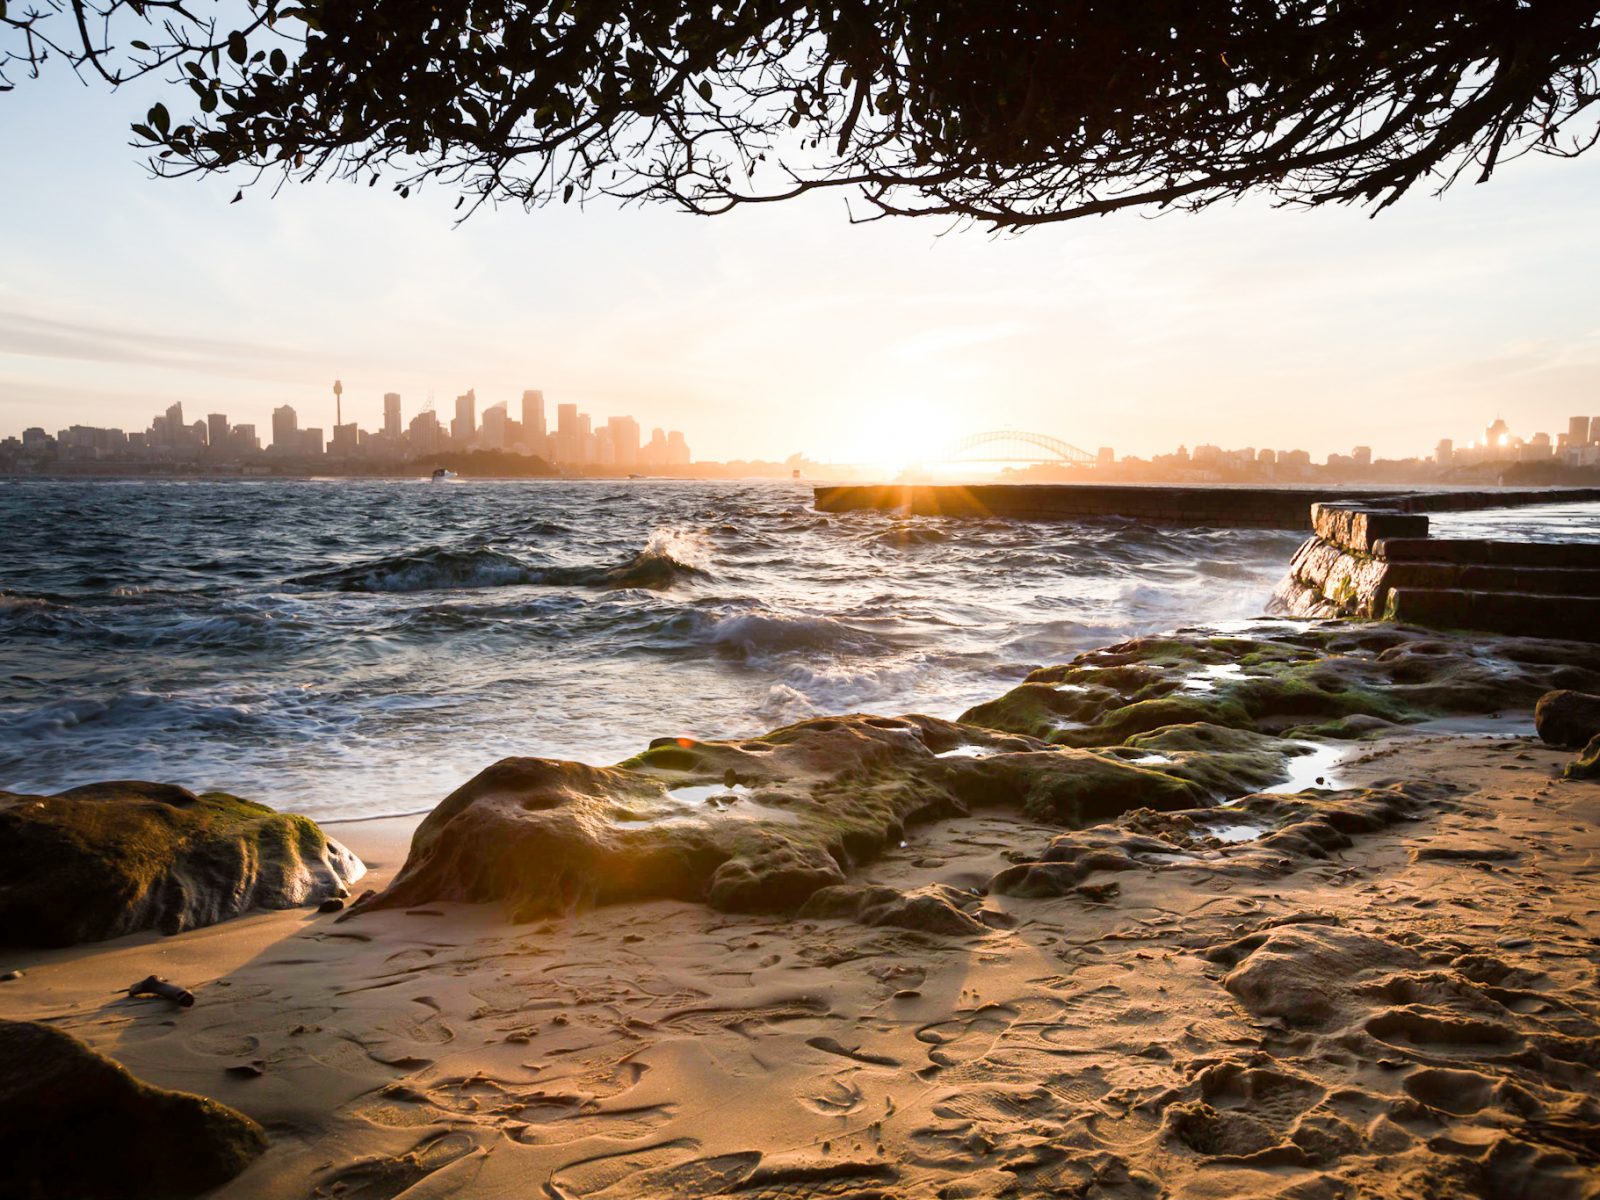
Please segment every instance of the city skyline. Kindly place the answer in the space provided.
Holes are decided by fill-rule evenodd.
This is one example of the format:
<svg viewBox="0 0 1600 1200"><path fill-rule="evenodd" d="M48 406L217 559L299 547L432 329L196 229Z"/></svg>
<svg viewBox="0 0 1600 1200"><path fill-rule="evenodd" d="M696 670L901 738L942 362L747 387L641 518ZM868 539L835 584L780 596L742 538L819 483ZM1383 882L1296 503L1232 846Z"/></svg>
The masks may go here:
<svg viewBox="0 0 1600 1200"><path fill-rule="evenodd" d="M1372 220L1357 210L1280 213L1254 199L1195 218L1118 216L995 240L981 231L892 223L857 226L828 198L699 221L661 210L484 210L455 229L450 197L427 190L404 202L380 189L321 186L249 193L239 205L224 181L158 183L145 177L119 116L138 101L93 93L62 72L13 97L0 122L8 142L43 165L0 195L0 215L23 230L0 285L0 425L56 429L72 421L126 428L174 400L266 429L273 406L292 403L312 426L332 428L331 378L344 379L346 418L375 428L385 391L448 406L470 381L485 400L516 402L526 377L585 409L694 430L696 454L714 460L804 453L843 462L861 457L906 423L1049 430L1077 444L1146 455L1202 441L1348 451L1352 429L1381 456L1424 450L1442 435L1464 440L1497 411L1515 426L1553 428L1543 412L1589 411L1600 373L1600 339L1584 265L1600 252L1600 233L1586 217L1600 162L1527 162L1486 188L1461 187L1440 203L1420 195Z"/></svg>
<svg viewBox="0 0 1600 1200"><path fill-rule="evenodd" d="M273 409L269 440L263 440L254 423L235 423L218 411L188 422L180 400L153 416L144 431L73 424L52 433L39 425L0 437L0 471L20 472L87 464L303 464L323 459L342 467L399 465L445 454L478 451L508 453L539 460L557 469L689 468L695 461L683 432L655 426L647 443L632 415L610 416L600 425L574 402L557 402L552 425L543 389L523 389L516 418L507 399L480 408L474 387L456 396L447 419L441 417L431 395L408 421L401 393L383 393L381 425L368 431L355 418L329 429L300 423L300 411L288 403ZM1114 447L1101 447L1077 465L1117 479L1257 477L1291 482L1314 480L1319 469L1344 474L1422 465L1439 474L1470 467L1550 462L1569 468L1600 468L1600 415L1565 417L1566 430L1519 432L1499 415L1474 438L1439 437L1431 452L1384 458L1366 444L1328 453L1319 463L1307 450L1250 446L1230 449L1207 441L1148 456L1117 454ZM959 465L958 459L933 458L921 462L896 453L892 444L879 459L852 464L810 460L799 450L783 459L785 467L881 468L890 474ZM331 388L336 422L342 412L344 387L337 379ZM967 466L1015 461L972 456ZM1069 466L1040 459L1032 471ZM713 468L725 463L702 459L699 465ZM778 461L734 458L730 463Z"/></svg>

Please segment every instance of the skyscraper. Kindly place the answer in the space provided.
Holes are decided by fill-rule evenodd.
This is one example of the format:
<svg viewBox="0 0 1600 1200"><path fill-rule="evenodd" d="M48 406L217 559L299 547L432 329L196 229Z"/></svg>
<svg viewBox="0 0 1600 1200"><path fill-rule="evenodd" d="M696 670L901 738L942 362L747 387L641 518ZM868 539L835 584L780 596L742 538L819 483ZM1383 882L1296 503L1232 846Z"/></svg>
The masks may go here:
<svg viewBox="0 0 1600 1200"><path fill-rule="evenodd" d="M175 445L180 444L184 439L186 429L183 419L182 403L178 402L170 406L166 411L166 430L170 444Z"/></svg>
<svg viewBox="0 0 1600 1200"><path fill-rule="evenodd" d="M297 412L292 406L284 405L274 409L272 416L272 451L278 455L300 453L301 445L298 435Z"/></svg>
<svg viewBox="0 0 1600 1200"><path fill-rule="evenodd" d="M451 424L451 437L459 445L464 446L472 440L476 432L476 405L475 390L469 389L467 393L458 397L456 401L456 415Z"/></svg>
<svg viewBox="0 0 1600 1200"><path fill-rule="evenodd" d="M487 449L501 450L506 446L508 421L506 402L501 402L491 406L484 411L481 435L482 445Z"/></svg>
<svg viewBox="0 0 1600 1200"><path fill-rule="evenodd" d="M640 428L637 421L630 416L610 417L606 427L610 441L615 464L619 466L630 466L638 464L640 447Z"/></svg>
<svg viewBox="0 0 1600 1200"><path fill-rule="evenodd" d="M383 433L386 439L396 442L401 438L403 430L401 415L401 396L397 393L386 393L383 398L384 404L384 410Z"/></svg>
<svg viewBox="0 0 1600 1200"><path fill-rule="evenodd" d="M1591 436L1591 425L1590 418L1582 416L1569 417L1569 445L1580 446L1588 444Z"/></svg>
<svg viewBox="0 0 1600 1200"><path fill-rule="evenodd" d="M207 419L208 431L208 444L214 454L220 454L229 448L229 424L225 414L209 414Z"/></svg>
<svg viewBox="0 0 1600 1200"><path fill-rule="evenodd" d="M535 445L542 442L547 432L543 390L531 389L523 392L521 406L521 419L524 438Z"/></svg>

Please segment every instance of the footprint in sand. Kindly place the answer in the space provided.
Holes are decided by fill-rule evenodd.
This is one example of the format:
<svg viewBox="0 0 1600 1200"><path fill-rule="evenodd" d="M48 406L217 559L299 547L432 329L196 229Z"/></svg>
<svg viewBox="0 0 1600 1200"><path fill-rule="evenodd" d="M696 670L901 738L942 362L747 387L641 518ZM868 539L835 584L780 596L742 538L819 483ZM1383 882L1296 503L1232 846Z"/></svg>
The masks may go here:
<svg viewBox="0 0 1600 1200"><path fill-rule="evenodd" d="M228 1031L225 1026L196 1031L190 1036L189 1046L199 1053L219 1057L238 1058L253 1054L261 1045L258 1037Z"/></svg>
<svg viewBox="0 0 1600 1200"><path fill-rule="evenodd" d="M853 1081L835 1078L814 1093L800 1097L801 1103L823 1116L842 1116L858 1110L863 1102L863 1092Z"/></svg>
<svg viewBox="0 0 1600 1200"><path fill-rule="evenodd" d="M336 1197L340 1200L390 1200L411 1188L428 1176L449 1166L473 1152L476 1143L464 1133L449 1133L424 1140L405 1155L362 1159L329 1173L320 1179L313 1193L315 1197ZM471 1181L464 1176L457 1185L464 1186Z"/></svg>

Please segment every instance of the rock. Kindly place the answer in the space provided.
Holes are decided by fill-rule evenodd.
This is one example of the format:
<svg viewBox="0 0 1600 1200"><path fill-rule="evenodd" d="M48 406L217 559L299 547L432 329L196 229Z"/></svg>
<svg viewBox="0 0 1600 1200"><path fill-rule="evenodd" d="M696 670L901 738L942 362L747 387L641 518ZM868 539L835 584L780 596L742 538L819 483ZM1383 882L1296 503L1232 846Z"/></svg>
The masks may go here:
<svg viewBox="0 0 1600 1200"><path fill-rule="evenodd" d="M1141 638L1081 654L1067 664L1038 669L1010 693L963 713L962 721L1063 745L1089 748L1116 746L1175 725L1201 724L1287 737L1353 737L1401 723L1454 714L1485 714L1532 705L1557 679L1563 687L1600 690L1600 648L1584 644L1481 634L1458 636L1389 623L1357 626L1330 623L1318 626L1260 630L1255 636L1215 636L1204 630L1187 630L1157 638Z"/></svg>
<svg viewBox="0 0 1600 1200"><path fill-rule="evenodd" d="M661 738L636 757L610 768L532 758L503 759L449 796L420 824L403 870L383 894L354 903L340 921L375 908L407 908L434 901L503 902L514 920L531 920L588 905L661 898L700 901L724 912L794 912L817 892L844 884L849 869L901 844L909 825L986 806L1020 808L1037 819L1075 827L1137 808L1189 808L1207 799L1203 787L1087 750L1070 750L932 718L851 716L802 722L753 740L715 742ZM902 897L883 921L966 933L982 923L930 895ZM730 776L747 791L736 806L709 809L676 789L728 786ZM984 757L938 757L946 750L971 743L991 752Z"/></svg>
<svg viewBox="0 0 1600 1200"><path fill-rule="evenodd" d="M1596 735L1579 755L1567 764L1563 773L1565 778L1579 780L1600 778L1600 735Z"/></svg>
<svg viewBox="0 0 1600 1200"><path fill-rule="evenodd" d="M196 1196L233 1179L266 1148L266 1137L254 1120L204 1097L152 1087L64 1032L37 1023L0 1020L0 1156L4 1195L24 1198L71 1197L75 1200L135 1200Z"/></svg>
<svg viewBox="0 0 1600 1200"><path fill-rule="evenodd" d="M176 786L134 782L112 782L77 788L48 797L0 793L0 945L63 946L151 929L172 933L212 924L256 907L286 908L319 901L366 871L360 861L305 817L277 813L262 805L218 792L197 795Z"/></svg>
<svg viewBox="0 0 1600 1200"><path fill-rule="evenodd" d="M1535 709L1535 725L1540 738L1549 745L1571 749L1583 748L1600 733L1600 696L1567 690L1557 690L1545 693L1539 700Z"/></svg>
<svg viewBox="0 0 1600 1200"><path fill-rule="evenodd" d="M318 912L322 914L328 914L342 911L346 907L346 902L342 897L334 896L322 901L318 906Z"/></svg>
<svg viewBox="0 0 1600 1200"><path fill-rule="evenodd" d="M934 885L902 893L890 887L845 885L825 888L813 894L798 914L802 919L850 919L869 926L891 927L956 936L970 936L986 933L987 926L967 911L979 905L981 898L945 885Z"/></svg>
<svg viewBox="0 0 1600 1200"><path fill-rule="evenodd" d="M14 969L0 973L0 982L9 982L19 980L23 978L25 973L20 970Z"/></svg>

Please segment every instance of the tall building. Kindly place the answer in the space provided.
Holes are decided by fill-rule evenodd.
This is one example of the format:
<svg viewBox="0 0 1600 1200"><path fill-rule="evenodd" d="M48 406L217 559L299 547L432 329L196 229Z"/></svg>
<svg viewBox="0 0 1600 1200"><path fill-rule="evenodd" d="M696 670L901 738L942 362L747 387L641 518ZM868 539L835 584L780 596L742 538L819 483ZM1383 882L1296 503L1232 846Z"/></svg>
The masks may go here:
<svg viewBox="0 0 1600 1200"><path fill-rule="evenodd" d="M165 430L170 444L177 445L183 441L185 428L181 401L170 406L166 411L165 417L166 421Z"/></svg>
<svg viewBox="0 0 1600 1200"><path fill-rule="evenodd" d="M666 460L668 465L688 465L691 461L690 451L683 433L679 431L672 431L668 434L666 446Z"/></svg>
<svg viewBox="0 0 1600 1200"><path fill-rule="evenodd" d="M233 426L230 435L232 446L235 452L246 454L259 452L260 446L254 424L241 424Z"/></svg>
<svg viewBox="0 0 1600 1200"><path fill-rule="evenodd" d="M386 439L396 442L402 437L403 431L401 412L401 396L397 393L386 393L383 398L384 408L383 433Z"/></svg>
<svg viewBox="0 0 1600 1200"><path fill-rule="evenodd" d="M340 457L355 457L359 448L359 431L357 422L336 425L333 430L333 436L329 450L331 454Z"/></svg>
<svg viewBox="0 0 1600 1200"><path fill-rule="evenodd" d="M411 453L422 455L437 453L441 448L444 440L444 431L435 412L431 409L426 409L411 420L408 429L408 440Z"/></svg>
<svg viewBox="0 0 1600 1200"><path fill-rule="evenodd" d="M1446 438L1439 441L1435 450L1434 461L1437 466L1451 466L1454 456L1454 449L1453 440Z"/></svg>
<svg viewBox="0 0 1600 1200"><path fill-rule="evenodd" d="M481 432L481 441L484 448L496 450L504 449L507 443L507 431L508 423L506 403L502 402L491 406L484 411Z"/></svg>
<svg viewBox="0 0 1600 1200"><path fill-rule="evenodd" d="M1372 459L1372 451L1370 447L1364 446L1358 446L1353 449L1352 458L1356 465L1364 467L1371 465Z"/></svg>
<svg viewBox="0 0 1600 1200"><path fill-rule="evenodd" d="M638 464L640 451L640 428L637 421L630 416L610 417L605 428L609 439L614 463L618 466L632 466Z"/></svg>
<svg viewBox="0 0 1600 1200"><path fill-rule="evenodd" d="M324 434L322 429L314 427L298 431L299 454L309 457L320 457L324 451Z"/></svg>
<svg viewBox="0 0 1600 1200"><path fill-rule="evenodd" d="M557 432L563 436L576 437L578 433L578 410L576 404L566 403L557 406L557 413L558 419Z"/></svg>
<svg viewBox="0 0 1600 1200"><path fill-rule="evenodd" d="M531 389L523 391L521 405L521 419L524 438L536 446L542 443L547 433L544 399L542 390Z"/></svg>
<svg viewBox="0 0 1600 1200"><path fill-rule="evenodd" d="M464 446L471 442L477 430L475 389L469 389L467 393L456 398L456 416L451 424L451 437L460 446Z"/></svg>
<svg viewBox="0 0 1600 1200"><path fill-rule="evenodd" d="M272 441L272 451L278 455L301 453L301 443L298 435L297 412L292 406L284 405L273 410L272 419L273 436Z"/></svg>
<svg viewBox="0 0 1600 1200"><path fill-rule="evenodd" d="M1591 423L1590 418L1583 416L1569 417L1569 427L1568 440L1570 445L1579 446L1588 444L1591 438Z"/></svg>
<svg viewBox="0 0 1600 1200"><path fill-rule="evenodd" d="M207 418L208 432L208 444L214 454L221 454L230 448L229 431L229 424L225 414L209 414Z"/></svg>

